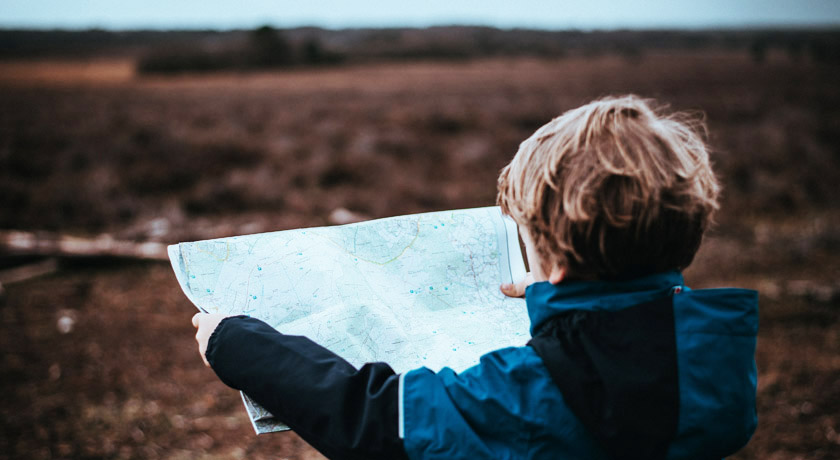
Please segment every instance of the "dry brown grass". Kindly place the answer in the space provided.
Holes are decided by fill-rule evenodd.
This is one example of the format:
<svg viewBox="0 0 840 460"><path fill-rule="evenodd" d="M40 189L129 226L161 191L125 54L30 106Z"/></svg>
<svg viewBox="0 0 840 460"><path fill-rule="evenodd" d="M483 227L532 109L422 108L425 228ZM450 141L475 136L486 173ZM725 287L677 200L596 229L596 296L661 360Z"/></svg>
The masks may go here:
<svg viewBox="0 0 840 460"><path fill-rule="evenodd" d="M44 60L8 60L0 61L0 85L40 86L73 85L85 84L94 85L124 83L131 80L135 76L134 60L129 58L113 59L104 58L85 60L62 60L58 59Z"/></svg>
<svg viewBox="0 0 840 460"><path fill-rule="evenodd" d="M776 55L759 65L741 53L648 54L630 60L616 56L552 60L512 59L394 64L275 73L139 78L128 62L0 62L0 228L49 229L79 234L109 232L126 237L181 240L322 224L333 209L343 207L375 217L439 209L488 205L494 202L496 176L523 138L556 114L600 96L632 92L707 114L717 169L726 187L719 224L686 277L694 286L740 285L762 289L759 349L759 431L737 458L835 458L840 455L840 347L838 299L812 298L788 286L793 279L831 288L840 276L840 215L835 196L840 174L840 67L790 62ZM193 311L165 265L72 265L48 278L7 286L8 298L0 313L0 458L180 458L265 457L310 458L316 455L293 434L253 437L236 393L221 384L196 356L189 319ZM56 320L67 313L77 317L77 327L69 334L58 333Z"/></svg>

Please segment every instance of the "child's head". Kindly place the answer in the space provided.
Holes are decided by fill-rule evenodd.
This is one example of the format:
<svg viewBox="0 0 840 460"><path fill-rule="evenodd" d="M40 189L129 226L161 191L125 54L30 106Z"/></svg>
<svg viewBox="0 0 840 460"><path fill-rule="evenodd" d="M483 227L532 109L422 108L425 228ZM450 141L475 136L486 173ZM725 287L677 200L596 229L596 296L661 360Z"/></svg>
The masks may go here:
<svg viewBox="0 0 840 460"><path fill-rule="evenodd" d="M560 267L575 277L609 279L630 277L673 269L681 270L690 264L717 207L719 185L712 171L706 147L696 129L703 126L679 114L665 115L652 107L650 102L634 96L601 99L565 113L542 127L522 143L512 162L503 169L499 178L498 204L527 232L545 273Z"/></svg>

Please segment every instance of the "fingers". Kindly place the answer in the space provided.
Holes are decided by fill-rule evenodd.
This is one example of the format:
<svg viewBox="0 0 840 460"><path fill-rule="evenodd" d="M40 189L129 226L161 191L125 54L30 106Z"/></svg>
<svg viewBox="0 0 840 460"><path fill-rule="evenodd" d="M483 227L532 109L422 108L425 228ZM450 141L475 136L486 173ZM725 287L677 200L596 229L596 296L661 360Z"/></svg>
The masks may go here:
<svg viewBox="0 0 840 460"><path fill-rule="evenodd" d="M205 365L206 366L210 367L206 355L209 339L218 325L227 316L223 314L196 313L192 318L192 324L197 329L195 337L198 345L198 351Z"/></svg>
<svg viewBox="0 0 840 460"><path fill-rule="evenodd" d="M209 315L199 312L192 317L192 325L197 329L195 337L198 344L198 351L206 367L210 366L205 356L208 338L207 337L208 333L206 328L201 328L201 320Z"/></svg>

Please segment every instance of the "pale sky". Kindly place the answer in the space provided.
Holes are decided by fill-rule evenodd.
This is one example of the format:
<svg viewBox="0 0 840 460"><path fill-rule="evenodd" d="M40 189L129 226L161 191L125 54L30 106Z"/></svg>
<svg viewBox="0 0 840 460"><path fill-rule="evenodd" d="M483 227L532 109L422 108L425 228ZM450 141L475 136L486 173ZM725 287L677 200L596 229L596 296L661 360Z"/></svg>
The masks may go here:
<svg viewBox="0 0 840 460"><path fill-rule="evenodd" d="M131 29L214 28L218 29L247 28L268 24L280 27L311 25L329 28L423 26L459 24L551 29L674 28L791 26L840 26L840 0L599 0L577 1L503 0L418 0L407 2L395 0L353 1L321 0L271 1L266 0L0 0L0 28L82 28Z"/></svg>

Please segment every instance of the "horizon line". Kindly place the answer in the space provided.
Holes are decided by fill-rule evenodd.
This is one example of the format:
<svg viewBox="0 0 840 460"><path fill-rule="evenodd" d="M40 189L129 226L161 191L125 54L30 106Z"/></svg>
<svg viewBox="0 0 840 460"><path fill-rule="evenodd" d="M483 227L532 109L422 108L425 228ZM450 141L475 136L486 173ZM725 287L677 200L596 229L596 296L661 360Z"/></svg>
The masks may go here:
<svg viewBox="0 0 840 460"><path fill-rule="evenodd" d="M218 26L181 25L165 26L138 25L134 26L105 26L94 24L77 26L73 25L0 24L0 31L84 32L88 31L123 32L231 32L252 30L262 27L269 27L280 30L306 29L310 28L331 31L404 29L467 28L485 28L506 31L524 30L531 31L562 32L574 31L579 32L658 31L737 31L742 30L793 31L797 30L818 31L840 31L840 20L823 22L793 22L765 23L753 22L714 24L678 25L655 24L643 25L601 26L579 26L547 27L535 25L525 25L505 26L474 23L448 23L444 22L424 25L363 25L333 26L304 23L293 25L279 25L270 21L256 22L252 25Z"/></svg>

